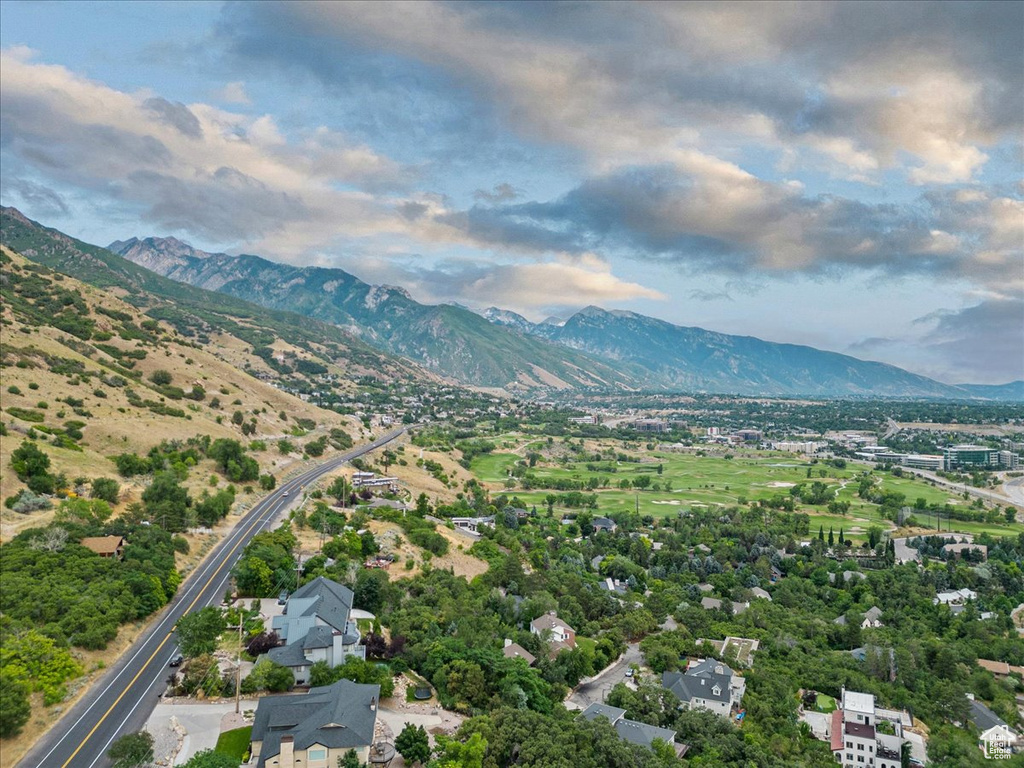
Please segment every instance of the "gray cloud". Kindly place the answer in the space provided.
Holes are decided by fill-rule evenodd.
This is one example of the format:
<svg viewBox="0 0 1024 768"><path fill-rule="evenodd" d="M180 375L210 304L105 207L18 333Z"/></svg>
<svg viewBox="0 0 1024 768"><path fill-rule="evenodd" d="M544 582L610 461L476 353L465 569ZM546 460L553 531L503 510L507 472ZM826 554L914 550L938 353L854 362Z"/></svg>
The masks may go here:
<svg viewBox="0 0 1024 768"><path fill-rule="evenodd" d="M12 195L19 199L22 205L44 214L52 216L68 215L71 210L61 195L49 187L23 178L12 178L4 175L0 180L0 193L5 197Z"/></svg>
<svg viewBox="0 0 1024 768"><path fill-rule="evenodd" d="M689 292L688 296L692 299L705 302L710 302L724 300L733 301L732 297L726 292L715 292L698 289L694 289Z"/></svg>
<svg viewBox="0 0 1024 768"><path fill-rule="evenodd" d="M966 377L981 375L988 380L970 383L1001 383L1024 379L1024 299L1000 299L985 301L955 312L948 312L939 317L936 327L924 337L924 342L936 356L940 357L951 371L955 371L961 382Z"/></svg>
<svg viewBox="0 0 1024 768"><path fill-rule="evenodd" d="M197 139L202 137L202 130L199 120L185 105L178 102L172 102L159 97L151 97L142 104L165 123L172 126L185 135Z"/></svg>
<svg viewBox="0 0 1024 768"><path fill-rule="evenodd" d="M474 199L492 203L508 202L521 196L521 192L509 183L502 183L495 186L492 191L483 190L477 189L473 194Z"/></svg>

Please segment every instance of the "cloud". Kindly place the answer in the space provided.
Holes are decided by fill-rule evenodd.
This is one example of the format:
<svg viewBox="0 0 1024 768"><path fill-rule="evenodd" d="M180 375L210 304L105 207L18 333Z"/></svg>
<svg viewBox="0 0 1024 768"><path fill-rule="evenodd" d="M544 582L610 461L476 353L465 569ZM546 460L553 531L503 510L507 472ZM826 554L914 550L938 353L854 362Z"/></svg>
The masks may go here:
<svg viewBox="0 0 1024 768"><path fill-rule="evenodd" d="M13 167L30 167L58 185L70 186L107 196L137 210L142 218L158 228L185 232L207 241L271 248L276 254L293 257L330 242L338 235L338 220L346 222L345 232L354 238L387 233L410 234L409 222L395 212L392 201L371 193L406 185L416 173L322 126L304 131L289 140L270 116L249 117L202 104L183 105L145 92L127 93L81 77L62 67L36 63L26 49L11 49L0 54L4 75L0 83L0 119L4 152Z"/></svg>
<svg viewBox="0 0 1024 768"><path fill-rule="evenodd" d="M609 264L591 253L578 258L523 264L500 264L450 260L435 266L426 266L418 259L355 258L351 265L343 264L364 279L377 283L399 284L407 288L419 300L429 303L457 301L479 307L500 306L539 320L556 310L567 308L577 309L590 304L608 304L640 299L661 301L667 298L662 292L636 283L623 280L614 275Z"/></svg>
<svg viewBox="0 0 1024 768"><path fill-rule="evenodd" d="M70 212L70 208L61 195L50 187L22 178L10 178L6 176L0 178L0 193L5 197L12 195L18 198L22 205L49 216L67 216Z"/></svg>
<svg viewBox="0 0 1024 768"><path fill-rule="evenodd" d="M912 204L869 204L837 196L808 196L792 185L769 183L725 162L696 153L680 155L677 164L630 169L590 179L554 201L487 206L442 214L441 219L482 245L525 251L578 253L596 251L741 275L837 275L853 271L877 272L890 276L923 274L942 279L961 279L1007 293L1021 292L1020 245L1024 236L1024 203L979 190L928 194Z"/></svg>
<svg viewBox="0 0 1024 768"><path fill-rule="evenodd" d="M510 184L506 183L502 183L495 186L492 191L483 190L477 189L473 194L474 199L486 202L494 203L507 202L521 196L521 192Z"/></svg>
<svg viewBox="0 0 1024 768"><path fill-rule="evenodd" d="M486 110L526 140L564 145L582 152L594 170L606 171L618 166L667 162L679 148L734 151L745 142L798 150L806 164L821 156L860 180L892 167L914 184L962 182L974 178L989 160L988 147L1016 139L1024 106L1020 52L1024 44L1024 7L1013 3L890 3L870 6L829 2L771 3L606 4L599 7L566 4L423 2L402 3L338 3L238 4L228 6L222 30L244 56L275 60L309 72L329 85L346 76L354 58L373 59L380 75L430 77L435 95L448 90L454 104L468 95L475 104L461 108ZM294 46L295 38L312 45Z"/></svg>
<svg viewBox="0 0 1024 768"><path fill-rule="evenodd" d="M249 105L251 101L247 93L244 82L238 81L234 81L225 84L223 87L215 91L213 95L216 99L230 104Z"/></svg>
<svg viewBox="0 0 1024 768"><path fill-rule="evenodd" d="M964 381L980 375L985 381L972 381L968 383L1002 383L1024 379L1024 298L986 300L963 309L938 315L936 327L926 334L923 340L932 354L941 359L951 380Z"/></svg>
<svg viewBox="0 0 1024 768"><path fill-rule="evenodd" d="M692 299L705 302L711 302L723 300L733 301L732 297L726 292L720 292L708 291L700 289L695 289L690 291L688 295Z"/></svg>

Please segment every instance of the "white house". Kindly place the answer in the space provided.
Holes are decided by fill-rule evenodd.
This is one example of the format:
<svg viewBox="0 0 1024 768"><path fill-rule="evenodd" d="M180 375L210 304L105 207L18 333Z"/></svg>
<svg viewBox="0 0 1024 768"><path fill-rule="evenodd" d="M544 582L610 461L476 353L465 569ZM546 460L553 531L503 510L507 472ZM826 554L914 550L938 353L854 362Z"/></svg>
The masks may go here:
<svg viewBox="0 0 1024 768"><path fill-rule="evenodd" d="M837 760L843 768L901 768L901 750L904 742L902 718L892 718L879 716L885 711L876 709L874 695L843 690L838 708L832 713L830 739L830 746ZM891 725L892 734L884 733L878 729L878 720L884 720Z"/></svg>
<svg viewBox="0 0 1024 768"><path fill-rule="evenodd" d="M675 672L664 672L662 680L663 686L677 696L682 704L691 709L703 708L727 718L734 707L738 708L745 691L745 680L736 674L725 663L712 659L706 659L691 666L685 673Z"/></svg>

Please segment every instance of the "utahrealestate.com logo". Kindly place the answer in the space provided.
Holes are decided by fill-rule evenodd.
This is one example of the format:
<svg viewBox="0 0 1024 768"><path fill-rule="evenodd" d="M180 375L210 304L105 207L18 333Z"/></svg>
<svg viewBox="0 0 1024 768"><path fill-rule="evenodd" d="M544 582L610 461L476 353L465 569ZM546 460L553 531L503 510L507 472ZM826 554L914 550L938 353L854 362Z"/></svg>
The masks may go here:
<svg viewBox="0 0 1024 768"><path fill-rule="evenodd" d="M981 737L981 745L985 759L1006 760L1012 756L1013 747L1019 738L1007 725L1000 724L986 731Z"/></svg>

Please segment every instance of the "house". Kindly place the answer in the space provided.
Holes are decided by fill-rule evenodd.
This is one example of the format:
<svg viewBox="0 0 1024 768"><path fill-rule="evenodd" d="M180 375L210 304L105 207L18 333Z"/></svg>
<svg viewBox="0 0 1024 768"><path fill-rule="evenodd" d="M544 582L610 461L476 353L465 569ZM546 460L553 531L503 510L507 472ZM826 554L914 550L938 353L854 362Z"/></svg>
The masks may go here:
<svg viewBox="0 0 1024 768"><path fill-rule="evenodd" d="M706 597L701 599L701 605L707 610L723 609L723 601L716 598ZM737 602L730 602L733 615L738 615L745 611L749 606L748 602L741 603Z"/></svg>
<svg viewBox="0 0 1024 768"><path fill-rule="evenodd" d="M123 559L124 549L125 543L123 537L112 535L98 537L85 537L80 542L81 545L89 549L101 557L119 560Z"/></svg>
<svg viewBox="0 0 1024 768"><path fill-rule="evenodd" d="M592 520L592 525L595 534L604 531L611 533L615 532L617 528L616 522L606 517L597 517Z"/></svg>
<svg viewBox="0 0 1024 768"><path fill-rule="evenodd" d="M900 768L902 745L906 741L903 737L903 721L899 714L890 720L888 711L876 709L874 696L870 694L848 691L843 688L838 708L831 715L830 745L837 761L844 768L863 768L868 765L877 768ZM891 725L892 734L884 733L876 728L879 720L884 720Z"/></svg>
<svg viewBox="0 0 1024 768"><path fill-rule="evenodd" d="M999 678L1004 678L1012 674L1024 677L1024 666L1012 666L1005 662L983 659L978 658L977 664L983 668L993 673L993 675Z"/></svg>
<svg viewBox="0 0 1024 768"><path fill-rule="evenodd" d="M625 595L628 589L627 583L617 579L605 578L598 583L598 588L614 596L620 596Z"/></svg>
<svg viewBox="0 0 1024 768"><path fill-rule="evenodd" d="M663 672L662 684L678 698L683 705L690 709L704 708L728 718L733 708L738 708L745 690L745 681L724 663L712 658L694 663L685 673L675 672Z"/></svg>
<svg viewBox="0 0 1024 768"><path fill-rule="evenodd" d="M987 546L970 542L965 542L961 543L950 543L943 545L943 552L955 558L962 558L965 552L972 551L977 551L980 555L982 561L987 560Z"/></svg>
<svg viewBox="0 0 1024 768"><path fill-rule="evenodd" d="M323 577L319 577L300 588L287 599L282 616L273 617L272 628L284 640L284 645L271 649L267 655L272 661L292 669L296 685L308 682L310 669L315 662L322 661L333 667L341 665L349 655L365 659L365 646L359 645L360 635L356 622L350 617L354 595L349 588Z"/></svg>
<svg viewBox="0 0 1024 768"><path fill-rule="evenodd" d="M675 745L675 731L646 724L641 722L625 719L626 710L599 703L593 703L584 710L578 717L592 721L599 717L605 717L622 740L647 748L652 751L654 739L659 739L674 747L678 757L682 757L688 749L686 745Z"/></svg>
<svg viewBox="0 0 1024 768"><path fill-rule="evenodd" d="M550 654L552 658L564 649L572 649L576 647L576 631L559 618L555 611L551 611L533 620L530 625L530 631L544 638L546 633L550 640Z"/></svg>
<svg viewBox="0 0 1024 768"><path fill-rule="evenodd" d="M504 642L503 653L504 656L511 659L520 658L525 660L529 666L533 666L537 658L521 646L511 640L506 638Z"/></svg>
<svg viewBox="0 0 1024 768"><path fill-rule="evenodd" d="M257 768L328 768L338 765L341 758L350 750L355 750L361 762L366 762L375 732L380 685L355 684L345 679L331 685L312 689L304 695L280 695L263 697L258 701L251 736L251 757L248 764Z"/></svg>
<svg viewBox="0 0 1024 768"><path fill-rule="evenodd" d="M864 618L862 622L861 627L865 629L870 628L878 628L885 625L879 620L882 613L881 609L876 606L870 609L864 614Z"/></svg>
<svg viewBox="0 0 1024 768"><path fill-rule="evenodd" d="M765 590L759 587L753 587L750 591L752 597L756 599L764 599L770 601L772 601L771 595Z"/></svg>
<svg viewBox="0 0 1024 768"><path fill-rule="evenodd" d="M977 600L977 593L972 590L963 587L962 589L939 592L933 600L934 605L942 604L952 606L962 606L967 600Z"/></svg>

